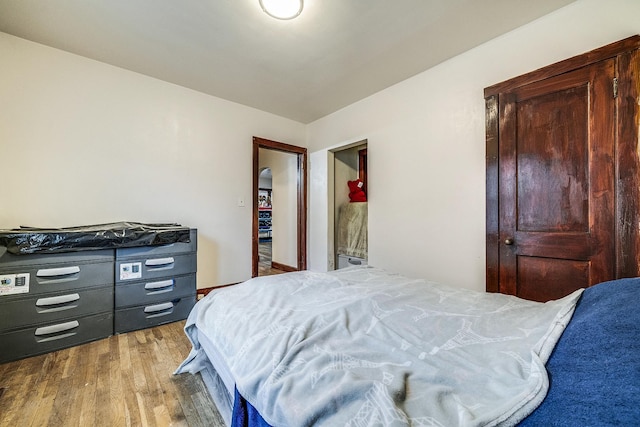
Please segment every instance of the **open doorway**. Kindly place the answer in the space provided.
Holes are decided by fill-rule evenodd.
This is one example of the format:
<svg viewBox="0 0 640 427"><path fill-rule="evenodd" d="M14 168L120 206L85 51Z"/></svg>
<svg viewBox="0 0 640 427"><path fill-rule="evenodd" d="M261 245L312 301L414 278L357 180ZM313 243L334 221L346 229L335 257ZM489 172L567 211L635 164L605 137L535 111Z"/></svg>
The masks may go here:
<svg viewBox="0 0 640 427"><path fill-rule="evenodd" d="M259 171L258 200L258 276L277 274L285 271L274 268L272 264L273 210L272 199L273 201L273 175L271 167L262 165L270 163L269 156L260 154Z"/></svg>
<svg viewBox="0 0 640 427"><path fill-rule="evenodd" d="M333 215L329 222L330 239L333 249L330 254L329 269L335 269L344 268L355 265L368 265L368 198L369 190L367 168L367 139L331 150L332 163L331 174L333 178L333 189L329 205Z"/></svg>
<svg viewBox="0 0 640 427"><path fill-rule="evenodd" d="M253 205L254 209L252 233L253 250L252 277L268 274L306 269L306 226L307 208L306 161L307 152L305 148L254 137L253 142Z"/></svg>

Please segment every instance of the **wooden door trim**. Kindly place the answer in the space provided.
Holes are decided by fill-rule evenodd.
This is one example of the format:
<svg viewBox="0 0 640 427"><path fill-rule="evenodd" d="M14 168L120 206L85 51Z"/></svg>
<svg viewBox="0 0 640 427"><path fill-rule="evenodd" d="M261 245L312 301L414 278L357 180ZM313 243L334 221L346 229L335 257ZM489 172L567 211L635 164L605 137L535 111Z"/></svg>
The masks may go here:
<svg viewBox="0 0 640 427"><path fill-rule="evenodd" d="M639 140L640 114L640 49L635 49L619 54L617 66L619 95L616 99L617 128L616 177L616 227L617 243L616 247L617 269L617 277L640 277L640 210L640 157L637 150Z"/></svg>
<svg viewBox="0 0 640 427"><path fill-rule="evenodd" d="M363 183L363 187L362 189L368 197L368 190L367 167L367 148L358 150L358 174L359 178Z"/></svg>
<svg viewBox="0 0 640 427"><path fill-rule="evenodd" d="M485 120L486 142L486 290L489 292L499 292L499 274L500 270L499 259L499 146L499 126L498 95L493 95L485 99L485 107L486 111Z"/></svg>
<svg viewBox="0 0 640 427"><path fill-rule="evenodd" d="M259 259L258 250L259 239L258 238L258 206L259 168L259 151L261 148L274 150L297 155L297 226L297 236L296 240L297 244L297 270L305 270L307 267L307 242L306 238L307 232L307 150L306 148L270 140L253 136L253 178L252 215L252 277L258 276L258 263Z"/></svg>
<svg viewBox="0 0 640 427"><path fill-rule="evenodd" d="M485 98L493 96L505 91L509 91L527 84L535 82L599 62L616 57L622 53L631 51L640 48L640 35L635 35L610 44L556 63L494 85L485 88L484 92Z"/></svg>

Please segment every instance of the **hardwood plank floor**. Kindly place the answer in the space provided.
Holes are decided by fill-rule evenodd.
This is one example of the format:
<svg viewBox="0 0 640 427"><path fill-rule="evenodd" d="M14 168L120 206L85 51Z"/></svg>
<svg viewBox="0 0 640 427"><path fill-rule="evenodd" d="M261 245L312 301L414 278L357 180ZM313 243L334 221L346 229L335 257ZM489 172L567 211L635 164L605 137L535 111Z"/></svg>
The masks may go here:
<svg viewBox="0 0 640 427"><path fill-rule="evenodd" d="M199 375L183 374L174 376L173 372L189 353L191 346L183 330L184 321L118 335L101 340L63 350L0 365L0 426L183 426L224 426L224 422L217 411Z"/></svg>
<svg viewBox="0 0 640 427"><path fill-rule="evenodd" d="M272 260L272 241L267 241L265 242L259 242L258 249L259 260L258 263L258 276L262 276L280 274L285 273L285 271L273 268L271 264Z"/></svg>

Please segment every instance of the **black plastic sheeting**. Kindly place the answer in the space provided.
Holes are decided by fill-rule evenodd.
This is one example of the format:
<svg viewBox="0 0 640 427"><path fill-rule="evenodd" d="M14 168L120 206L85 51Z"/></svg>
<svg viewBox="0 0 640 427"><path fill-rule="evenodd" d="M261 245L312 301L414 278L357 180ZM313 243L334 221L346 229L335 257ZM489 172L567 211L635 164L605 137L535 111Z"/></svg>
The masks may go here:
<svg viewBox="0 0 640 427"><path fill-rule="evenodd" d="M63 228L45 228L21 227L17 229L7 230L0 230L0 246L6 247L8 252L15 255L22 254L71 252L76 251L162 245L180 242L190 243L190 229L179 224L148 224L133 222L118 222L113 223Z"/></svg>

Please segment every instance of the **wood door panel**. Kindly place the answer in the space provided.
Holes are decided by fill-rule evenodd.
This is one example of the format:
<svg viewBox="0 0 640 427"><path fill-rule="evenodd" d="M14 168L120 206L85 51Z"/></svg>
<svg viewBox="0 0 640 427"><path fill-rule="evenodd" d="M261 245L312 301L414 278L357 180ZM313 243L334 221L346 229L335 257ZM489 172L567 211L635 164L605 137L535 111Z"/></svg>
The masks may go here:
<svg viewBox="0 0 640 427"><path fill-rule="evenodd" d="M588 200L589 176L587 165L588 155L588 128L589 100L588 85L584 84L579 87L573 87L517 101L517 134L516 139L517 167L517 230L522 231L544 231L563 232L577 231L588 232L589 228Z"/></svg>
<svg viewBox="0 0 640 427"><path fill-rule="evenodd" d="M516 294L523 298L542 302L563 297L582 287L588 287L590 283L590 261L563 260L559 259L528 257L518 257L518 267L517 272L518 282Z"/></svg>
<svg viewBox="0 0 640 427"><path fill-rule="evenodd" d="M516 232L514 241L517 242L517 254L520 256L543 256L548 258L571 259L583 260L588 259L593 251L594 244L590 233L542 233Z"/></svg>
<svg viewBox="0 0 640 427"><path fill-rule="evenodd" d="M533 298L532 291L545 296L565 294L568 289L562 280L540 283L548 272L554 272L570 281L573 290L613 278L615 271L614 207L615 181L613 161L615 154L614 102L610 90L616 64L611 59L553 78L527 85L500 96L499 223L500 245L500 291Z"/></svg>

